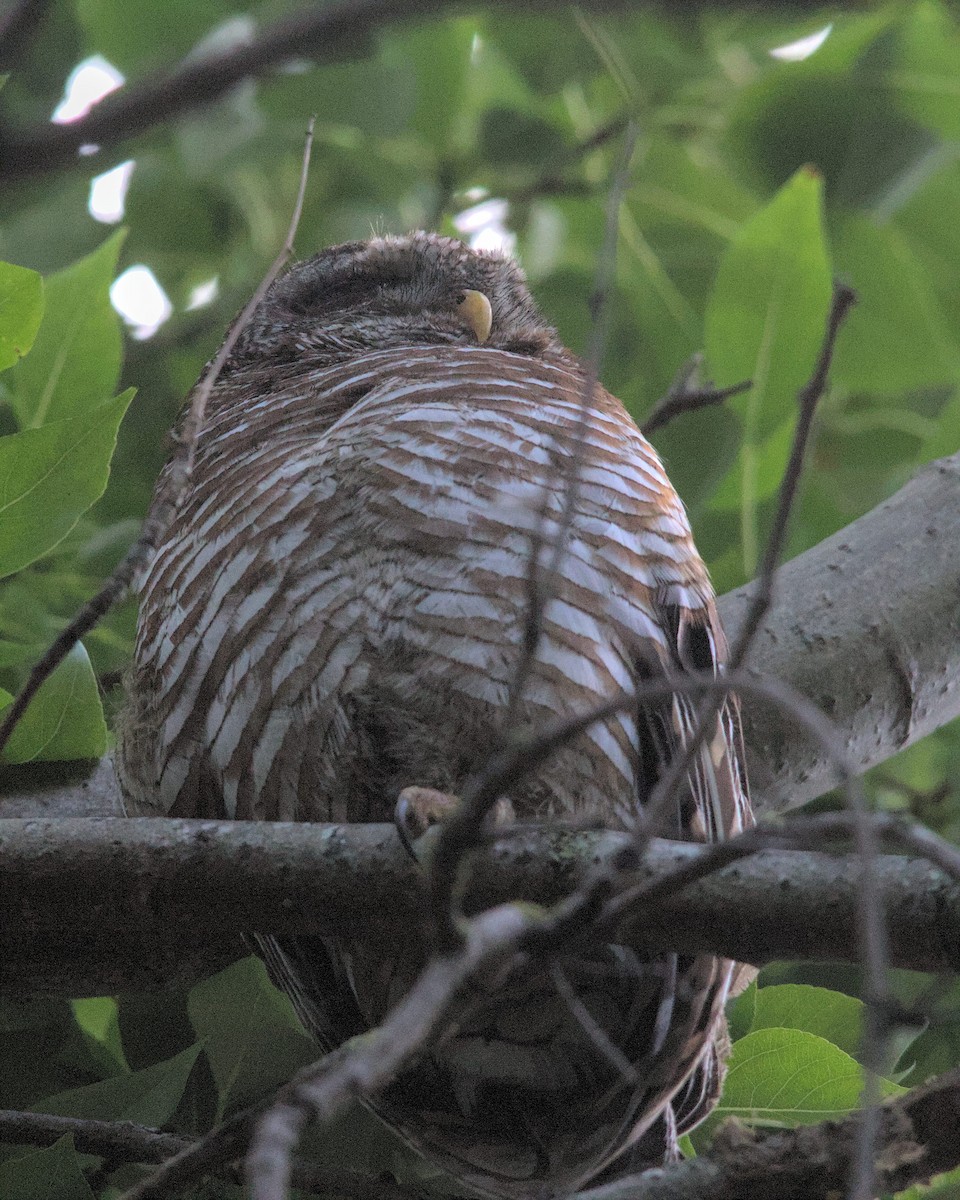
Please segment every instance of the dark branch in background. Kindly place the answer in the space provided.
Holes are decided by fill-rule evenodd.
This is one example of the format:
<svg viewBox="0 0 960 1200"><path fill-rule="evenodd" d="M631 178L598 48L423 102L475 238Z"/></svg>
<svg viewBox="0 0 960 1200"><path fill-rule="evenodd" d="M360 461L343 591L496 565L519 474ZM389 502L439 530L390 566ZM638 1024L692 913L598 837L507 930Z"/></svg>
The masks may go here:
<svg viewBox="0 0 960 1200"><path fill-rule="evenodd" d="M723 388L716 388L712 386L701 386L698 382L698 376L702 361L702 355L695 355L680 371L666 394L655 406L640 427L642 433L647 438L680 415L703 408L716 406L735 396L747 391L753 384L748 380Z"/></svg>
<svg viewBox="0 0 960 1200"><path fill-rule="evenodd" d="M470 5L449 0L335 0L321 7L310 7L269 27L249 43L226 51L190 57L176 66L112 93L80 120L64 125L47 124L22 131L0 133L0 178L6 184L73 164L81 145L95 145L107 150L157 125L220 98L245 79L258 78L292 60L308 58L319 64L359 58L370 50L376 33L393 24L461 12ZM530 6L508 0L487 0L485 7L525 9ZM591 0L591 6L600 9L623 8L623 0ZM84 160L96 171L103 170L102 159L95 155ZM555 0L548 6L563 11L566 1Z"/></svg>
<svg viewBox="0 0 960 1200"><path fill-rule="evenodd" d="M0 17L0 70L12 70L16 68L19 59L34 37L50 7L52 0L15 0Z"/></svg>
<svg viewBox="0 0 960 1200"><path fill-rule="evenodd" d="M318 64L357 59L369 51L377 34L391 25L477 9L467 0L334 0L320 8L310 7L270 26L249 43L227 51L196 56L110 94L81 119L66 125L45 124L21 130L0 130L0 179L5 185L73 165L81 146L95 145L106 151L161 124L223 97L244 79L259 78L292 60L308 58ZM483 8L522 11L567 10L567 0L485 0ZM628 0L586 0L582 6L599 11L628 9ZM83 159L87 168L96 173L105 169L103 154ZM791 6L800 10L820 7L811 0L792 0ZM42 0L25 1L13 10L47 7ZM702 7L728 7L722 0L714 0Z"/></svg>
<svg viewBox="0 0 960 1200"><path fill-rule="evenodd" d="M115 1164L120 1162L158 1164L191 1148L196 1142L176 1135L162 1132L130 1122L114 1122L0 1109L0 1144L48 1146L69 1133L78 1153L100 1156ZM422 1193L412 1188L405 1188L389 1179L372 1177L348 1170L333 1170L297 1160L293 1167L292 1182L296 1188L336 1200L422 1200ZM227 1164L217 1173L234 1184L243 1184L243 1168L236 1164Z"/></svg>
<svg viewBox="0 0 960 1200"><path fill-rule="evenodd" d="M422 910L421 877L390 825L327 826L117 818L113 820L0 821L0 864L7 918L0 927L2 993L74 996L183 986L242 955L241 931L366 937L376 944L417 948ZM820 816L750 837L751 856L718 868L717 852L740 853L734 842L717 847L654 841L632 880L637 898L622 916L623 936L642 951L712 952L758 965L780 959L857 961L857 859L782 846L843 844L850 826L824 824ZM468 911L518 898L550 906L569 894L590 872L613 862L629 843L627 835L609 831L531 828L507 831L469 872ZM877 859L877 885L887 910L891 965L925 971L960 971L960 876L927 863L890 854ZM910 847L918 829L881 818L878 830L889 844ZM923 851L931 857L949 848L940 843Z"/></svg>
<svg viewBox="0 0 960 1200"><path fill-rule="evenodd" d="M840 1121L776 1131L749 1130L739 1125L720 1129L708 1153L664 1170L652 1170L580 1193L577 1200L771 1200L817 1200L828 1195L842 1196L854 1164L858 1121L857 1114ZM875 1158L877 1182L884 1193L900 1192L960 1164L960 1070L955 1070L880 1107Z"/></svg>
<svg viewBox="0 0 960 1200"><path fill-rule="evenodd" d="M568 185L563 175L596 150L625 133L630 120L629 116L621 114L606 122L589 135L558 155L558 160L551 167L549 171L530 183L517 188L508 188L505 193L510 201L515 204L542 197L560 194L573 190L584 190L586 185Z"/></svg>

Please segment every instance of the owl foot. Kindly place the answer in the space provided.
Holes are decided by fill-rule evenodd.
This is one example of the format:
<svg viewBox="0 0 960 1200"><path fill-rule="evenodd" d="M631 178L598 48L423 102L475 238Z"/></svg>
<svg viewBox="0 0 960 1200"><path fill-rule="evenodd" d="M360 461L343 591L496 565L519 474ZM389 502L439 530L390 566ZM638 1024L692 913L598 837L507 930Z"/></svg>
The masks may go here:
<svg viewBox="0 0 960 1200"><path fill-rule="evenodd" d="M427 833L457 810L462 802L460 798L431 788L412 786L401 790L394 811L394 822L402 843L409 854L419 863L423 860L426 843L422 841ZM486 820L495 826L512 823L515 819L515 813L512 803L505 797L496 802Z"/></svg>
<svg viewBox="0 0 960 1200"><path fill-rule="evenodd" d="M459 798L431 788L412 786L403 789L400 793L394 811L394 822L403 845L412 858L420 863L422 856L422 847L418 849L416 845L430 829L448 817L459 807L461 802Z"/></svg>

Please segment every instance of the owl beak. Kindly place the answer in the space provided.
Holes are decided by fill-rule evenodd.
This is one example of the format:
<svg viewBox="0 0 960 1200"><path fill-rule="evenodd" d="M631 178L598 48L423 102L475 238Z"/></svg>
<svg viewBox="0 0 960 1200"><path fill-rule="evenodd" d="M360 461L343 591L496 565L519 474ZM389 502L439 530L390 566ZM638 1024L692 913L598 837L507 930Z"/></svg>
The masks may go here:
<svg viewBox="0 0 960 1200"><path fill-rule="evenodd" d="M483 344L488 339L492 325L492 309L489 299L481 292L474 290L465 291L458 303L458 309L475 335L479 343Z"/></svg>

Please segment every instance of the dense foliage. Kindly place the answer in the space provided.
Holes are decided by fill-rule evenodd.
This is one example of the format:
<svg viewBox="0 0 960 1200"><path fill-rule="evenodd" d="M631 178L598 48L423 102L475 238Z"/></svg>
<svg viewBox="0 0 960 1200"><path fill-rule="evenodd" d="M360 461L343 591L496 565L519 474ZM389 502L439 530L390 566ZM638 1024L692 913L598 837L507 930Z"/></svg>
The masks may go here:
<svg viewBox="0 0 960 1200"><path fill-rule="evenodd" d="M704 373L721 385L752 378L750 394L677 420L654 438L690 511L698 542L721 592L753 576L789 447L797 390L815 360L835 274L855 285L861 301L843 332L791 536L791 555L817 542L891 494L922 464L960 445L960 103L960 26L944 3L926 0L800 16L772 5L767 12L648 5L628 14L476 12L386 29L345 61L314 68L307 60L244 83L219 102L161 123L121 148L79 159L72 168L0 190L0 308L0 683L12 693L42 649L135 537L181 400L281 244L295 196L307 117L317 113L315 153L296 249L304 257L324 244L415 227L510 233L538 300L572 348L584 349L608 186L627 115L641 128L622 214L603 378L641 420L694 353L705 350ZM0 1107L140 1122L196 1134L314 1056L290 1009L250 959L180 995L41 1001L0 1006ZM764 1123L814 1122L854 1108L862 1084L856 971L770 967L732 1011L736 1045L721 1112ZM65 0L53 9L0 95L5 122L23 126L48 120L76 63L101 54L132 82L188 53L249 39L290 5L159 0ZM132 637L135 607L128 602L104 621L45 687L6 753L8 762L61 761L102 755ZM960 834L960 798L951 783L960 759L960 731L950 726L875 773L876 804L909 809L946 836ZM137 1169L106 1169L64 1140L46 1151L6 1147L0 1160L0 1193L5 1199L110 1197ZM960 995L946 991L929 1030L904 1029L890 1055L886 1093L912 1085L960 1061ZM419 1168L362 1113L312 1142L323 1160L413 1178ZM119 272L145 263L171 300L174 314L149 338L124 337L108 291ZM122 231L110 229L87 211L92 178L133 158ZM770 54L831 23L828 37L802 61ZM901 974L896 987L906 1004L926 996L931 979ZM225 1183L202 1195L239 1195Z"/></svg>

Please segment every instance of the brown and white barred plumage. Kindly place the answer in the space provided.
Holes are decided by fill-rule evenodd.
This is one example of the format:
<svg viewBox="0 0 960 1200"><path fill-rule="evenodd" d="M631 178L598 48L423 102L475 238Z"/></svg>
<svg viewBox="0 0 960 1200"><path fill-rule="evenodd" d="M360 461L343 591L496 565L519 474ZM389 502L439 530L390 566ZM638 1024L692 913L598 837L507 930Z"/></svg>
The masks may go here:
<svg viewBox="0 0 960 1200"><path fill-rule="evenodd" d="M128 713L117 760L132 811L245 819L346 822L390 820L399 790L414 784L456 794L497 742L528 619L531 546L561 523L572 454L577 457L576 501L567 540L542 618L542 635L517 714L529 731L586 709L658 671L717 665L723 653L711 587L678 498L651 448L616 399L597 387L583 423L584 373L535 309L516 266L433 234L338 246L291 270L271 291L245 332L211 398L191 487L146 576ZM706 956L642 960L622 946L598 946L559 963L568 983L633 1071L617 1069L545 974L519 971L484 998L466 1023L377 1100L375 1109L411 1143L479 1192L516 1198L564 1193L603 1173L669 1157L681 1132L710 1111L722 1069L722 1015L732 964ZM678 698L657 708L613 717L565 747L509 797L519 819L588 818L627 827L663 765L689 734L691 705ZM261 938L259 949L318 1041L329 1047L377 1022L414 976L418 963L331 938ZM735 711L725 708L664 834L705 839L730 837L752 819L739 774ZM491 301L493 326L483 346L458 307L465 290L478 290Z"/></svg>

